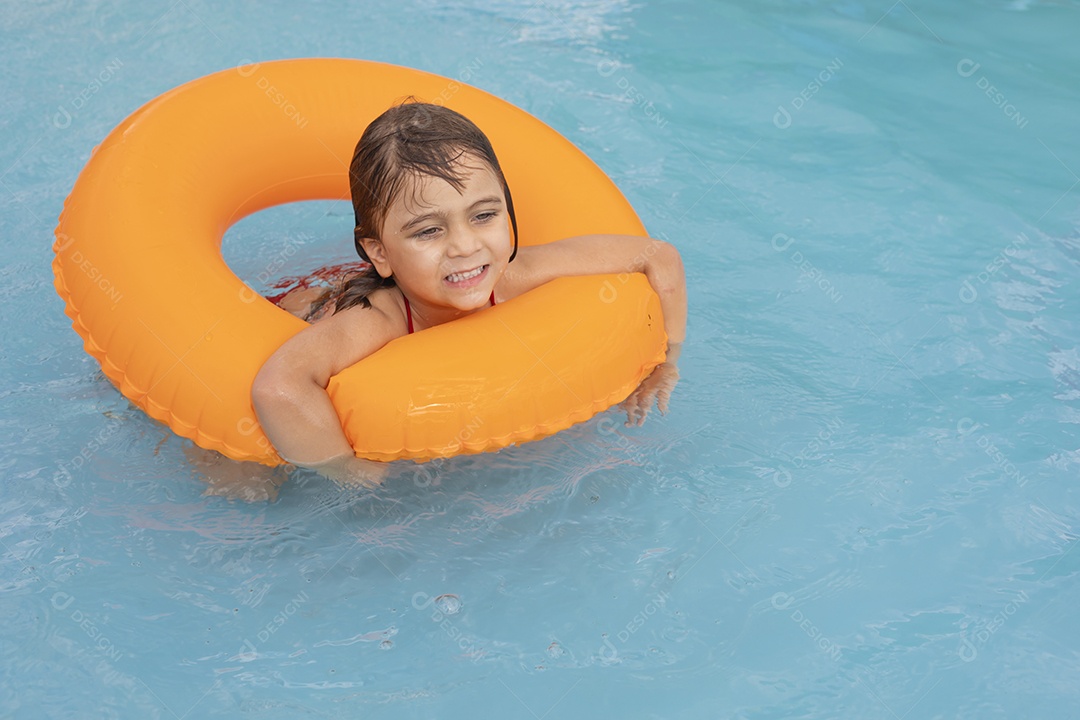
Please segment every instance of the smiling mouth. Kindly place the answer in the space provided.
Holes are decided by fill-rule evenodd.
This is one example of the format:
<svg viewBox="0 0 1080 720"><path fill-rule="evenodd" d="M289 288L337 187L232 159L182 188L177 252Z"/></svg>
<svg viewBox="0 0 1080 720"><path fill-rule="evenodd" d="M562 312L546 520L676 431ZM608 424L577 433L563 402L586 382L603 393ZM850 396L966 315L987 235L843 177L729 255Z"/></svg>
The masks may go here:
<svg viewBox="0 0 1080 720"><path fill-rule="evenodd" d="M451 283L462 283L477 277L485 271L490 266L486 265L483 265L471 270L464 272L451 274L445 277L446 280Z"/></svg>

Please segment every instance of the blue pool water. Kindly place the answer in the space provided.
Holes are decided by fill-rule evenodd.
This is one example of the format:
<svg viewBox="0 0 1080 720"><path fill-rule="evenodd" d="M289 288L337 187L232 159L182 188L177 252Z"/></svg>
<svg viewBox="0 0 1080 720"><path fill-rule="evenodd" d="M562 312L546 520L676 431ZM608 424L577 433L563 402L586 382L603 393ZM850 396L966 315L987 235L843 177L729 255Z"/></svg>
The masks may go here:
<svg viewBox="0 0 1080 720"><path fill-rule="evenodd" d="M1080 708L1080 622L1073 610L1080 587L1078 268L1080 264L1079 3L1030 0L627 2L621 0L353 3L72 2L8 3L1 14L0 313L0 716L20 718L794 718L1065 718ZM248 60L338 55L393 62L467 80L536 114L591 155L622 188L652 233L679 246L688 267L691 325L671 414L626 431L614 411L544 441L415 470L406 465L379 493L341 489L308 473L264 473L196 451L122 399L83 350L52 288L50 237L63 201L94 145L140 104L183 82ZM226 237L225 257L243 278L298 272L349 258L349 208L329 202L268 209L237 224Z"/></svg>

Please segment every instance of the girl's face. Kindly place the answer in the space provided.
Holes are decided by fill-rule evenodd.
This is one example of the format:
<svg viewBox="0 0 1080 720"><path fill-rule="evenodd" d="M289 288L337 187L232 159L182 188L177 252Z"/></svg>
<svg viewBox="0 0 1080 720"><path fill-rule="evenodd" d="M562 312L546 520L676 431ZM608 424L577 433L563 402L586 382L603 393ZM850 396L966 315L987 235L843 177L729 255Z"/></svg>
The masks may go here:
<svg viewBox="0 0 1080 720"><path fill-rule="evenodd" d="M512 246L502 185L486 162L466 154L456 169L462 180L463 188L461 192L442 179L426 176L418 178L395 199L386 216L380 240L364 242L369 256L381 276L393 275L396 283L428 325L445 322L488 305L488 299L507 266Z"/></svg>

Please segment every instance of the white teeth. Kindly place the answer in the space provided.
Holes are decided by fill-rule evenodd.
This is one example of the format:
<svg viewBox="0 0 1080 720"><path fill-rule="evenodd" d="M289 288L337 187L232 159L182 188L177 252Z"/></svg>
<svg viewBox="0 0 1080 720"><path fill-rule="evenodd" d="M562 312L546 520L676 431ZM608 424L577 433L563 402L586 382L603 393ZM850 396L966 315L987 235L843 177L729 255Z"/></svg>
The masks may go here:
<svg viewBox="0 0 1080 720"><path fill-rule="evenodd" d="M482 273L486 266L482 266L465 273L456 273L447 276L447 280L453 283L459 283L475 277Z"/></svg>

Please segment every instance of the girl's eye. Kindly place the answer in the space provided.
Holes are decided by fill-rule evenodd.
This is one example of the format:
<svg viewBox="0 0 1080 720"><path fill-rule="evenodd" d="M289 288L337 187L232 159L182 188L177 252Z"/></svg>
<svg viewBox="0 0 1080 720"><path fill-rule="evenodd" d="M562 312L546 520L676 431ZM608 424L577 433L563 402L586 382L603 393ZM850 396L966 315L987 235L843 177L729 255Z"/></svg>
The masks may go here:
<svg viewBox="0 0 1080 720"><path fill-rule="evenodd" d="M439 232L439 228L435 227L430 227L416 233L415 233L414 237L423 238L430 238L435 236Z"/></svg>
<svg viewBox="0 0 1080 720"><path fill-rule="evenodd" d="M484 222L494 218L498 215L498 211L486 211L477 215L476 218L479 221Z"/></svg>

